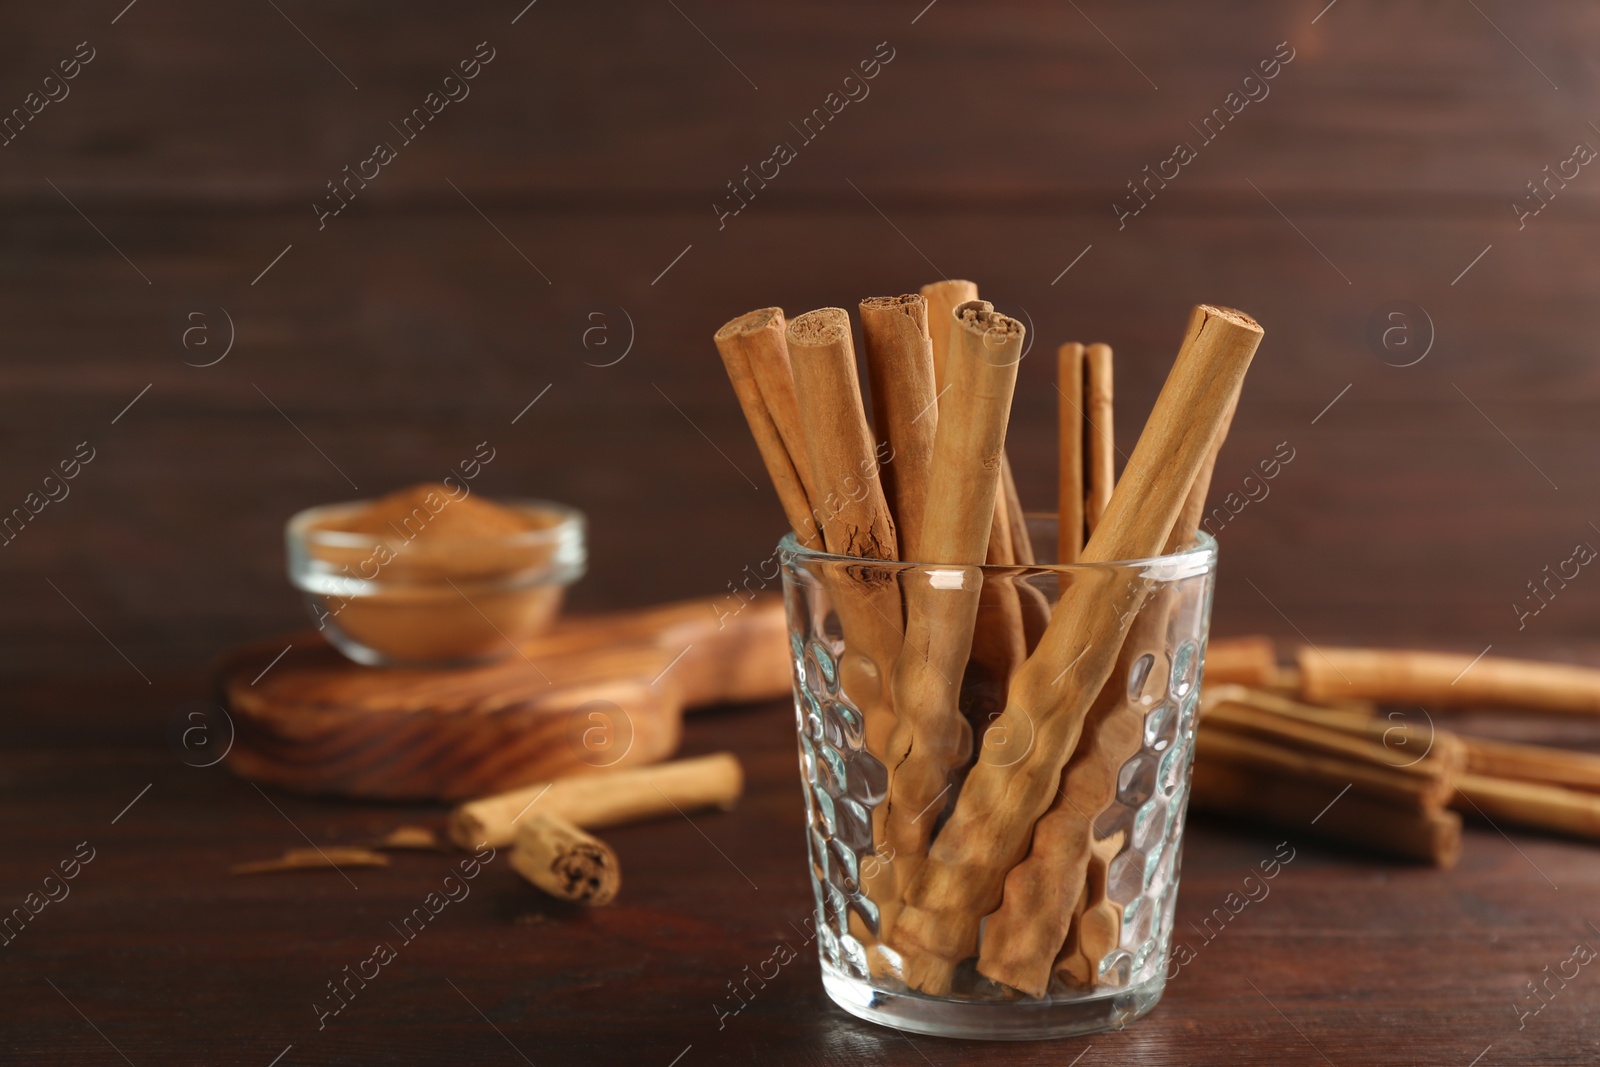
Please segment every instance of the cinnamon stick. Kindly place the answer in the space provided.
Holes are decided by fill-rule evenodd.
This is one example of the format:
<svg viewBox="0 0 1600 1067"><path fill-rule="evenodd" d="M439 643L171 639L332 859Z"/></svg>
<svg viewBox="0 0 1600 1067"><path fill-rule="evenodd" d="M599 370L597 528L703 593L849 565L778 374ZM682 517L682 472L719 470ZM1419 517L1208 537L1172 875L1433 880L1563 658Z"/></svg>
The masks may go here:
<svg viewBox="0 0 1600 1067"><path fill-rule="evenodd" d="M1204 660L1204 681L1208 687L1221 684L1238 684L1247 686L1266 687L1274 684L1278 670L1275 645L1270 637L1257 635L1231 638L1212 637L1208 640Z"/></svg>
<svg viewBox="0 0 1600 1067"><path fill-rule="evenodd" d="M532 812L521 823L510 859L512 867L532 884L557 898L587 906L601 906L611 903L620 888L620 867L616 855L608 845L569 822L546 811Z"/></svg>
<svg viewBox="0 0 1600 1067"><path fill-rule="evenodd" d="M879 457L866 424L847 313L835 307L805 313L788 323L786 337L795 380L798 405L813 481L820 499L812 502L818 507L823 542L831 554L895 561L898 549L895 529L878 474Z"/></svg>
<svg viewBox="0 0 1600 1067"><path fill-rule="evenodd" d="M1166 651L1171 600L1165 597L1146 603L1125 638L1111 674L1087 715L1078 748L1062 774L1060 787L1047 812L1036 822L1028 856L1007 874L1000 908L988 918L977 969L986 976L1034 996L1043 996L1053 971L1096 975L1102 958L1117 945L1122 908L1104 895L1104 871L1095 872L1093 820L1114 801L1120 769L1143 747L1145 716L1154 702L1153 696L1128 694L1128 685L1143 658L1152 660L1143 677L1165 680L1170 672ZM1162 551L1168 554L1191 545L1203 511L1215 458L1224 438L1219 435L1197 473ZM1088 924L1075 938L1068 938L1072 923Z"/></svg>
<svg viewBox="0 0 1600 1067"><path fill-rule="evenodd" d="M707 807L733 808L742 792L744 774L737 758L728 752L614 772L562 778L462 804L452 813L448 826L449 837L459 847L471 851L487 845L499 848L514 842L518 822L533 810L547 811L578 826L592 829L679 814Z"/></svg>
<svg viewBox="0 0 1600 1067"><path fill-rule="evenodd" d="M1086 495L1085 476L1086 466L1084 454L1085 430L1083 411L1084 363L1084 345L1075 342L1062 345L1058 351L1057 369L1058 413L1058 545L1056 562L1063 565L1076 562L1084 544Z"/></svg>
<svg viewBox="0 0 1600 1067"><path fill-rule="evenodd" d="M950 567L906 575L907 636L893 675L893 700L899 719L889 744L886 838L893 853L897 885L903 888L918 868L940 811L938 801L950 788L949 776L970 754L971 730L958 708L959 683L971 648L982 580L978 567L985 558L998 482L998 469L1025 331L1020 322L996 313L987 302L975 301L960 306L952 323L947 370L949 388L940 415L935 442L925 534L926 561Z"/></svg>
<svg viewBox="0 0 1600 1067"><path fill-rule="evenodd" d="M1114 406L1113 383L1113 354L1110 346L1102 343L1088 345L1085 356L1084 418L1087 432L1086 457L1086 484L1088 495L1085 508L1086 526L1092 535L1110 502L1115 483Z"/></svg>
<svg viewBox="0 0 1600 1067"><path fill-rule="evenodd" d="M1164 650L1167 612L1154 602L1146 604L1124 640L1117 664L1086 717L1079 746L1061 777L1061 784L1047 811L1037 821L1027 856L1006 874L1001 904L986 921L978 965L980 974L1035 997L1043 996L1074 917L1074 902L1081 899L1084 911L1089 911L1104 895L1086 882L1086 868L1095 842L1093 822L1115 796L1120 768L1142 747L1144 716L1152 701L1126 698L1127 680L1137 658L1148 653L1156 659L1147 677L1165 678L1170 669Z"/></svg>
<svg viewBox="0 0 1600 1067"><path fill-rule="evenodd" d="M1286 745L1278 741L1260 739L1214 727L1197 732L1196 745L1197 759L1231 764L1309 782L1344 788L1398 806L1421 811L1445 806L1454 788L1450 778L1415 775L1357 756L1342 756Z"/></svg>
<svg viewBox="0 0 1600 1067"><path fill-rule="evenodd" d="M1002 453L1002 477L997 489L997 500L986 562L995 566L1031 565L1034 557L1008 456ZM920 292L927 301L934 356L936 389L941 407L947 395L949 382L947 367L950 349L947 327L957 307L980 298L977 284L964 280L942 280L922 286Z"/></svg>
<svg viewBox="0 0 1600 1067"><path fill-rule="evenodd" d="M1362 697L1382 702L1423 704L1433 708L1471 706L1511 708L1581 715L1600 715L1600 669L1508 658L1415 651L1308 647L1300 650L1299 659L1303 697L1318 702Z"/></svg>
<svg viewBox="0 0 1600 1067"><path fill-rule="evenodd" d="M1032 566L1037 560L1027 526L1025 513L1021 503L1009 457L1006 453L1002 453L1000 490L1007 522L1012 561L1015 565Z"/></svg>
<svg viewBox="0 0 1600 1067"><path fill-rule="evenodd" d="M935 388L941 405L947 393L946 363L950 347L949 325L958 306L979 299L978 287L972 281L949 279L923 285L919 291L927 303L927 320L930 325L930 335L934 360Z"/></svg>
<svg viewBox="0 0 1600 1067"><path fill-rule="evenodd" d="M817 549L822 545L812 513L814 501L806 455L799 437L799 420L791 381L785 389L790 374L783 313L779 308L763 308L734 318L718 330L713 338L791 528L802 546ZM768 396L757 379L757 367L769 382Z"/></svg>
<svg viewBox="0 0 1600 1067"><path fill-rule="evenodd" d="M1528 781L1591 792L1600 792L1600 755L1463 736L1462 740L1466 747L1466 768L1469 773L1480 776Z"/></svg>
<svg viewBox="0 0 1600 1067"><path fill-rule="evenodd" d="M1459 811L1489 819L1594 840L1600 840L1600 796L1564 787L1470 774L1460 776L1456 783L1457 799L1453 806Z"/></svg>
<svg viewBox="0 0 1600 1067"><path fill-rule="evenodd" d="M1033 745L1022 758L1004 765L980 759L968 775L953 811L906 894L907 905L890 936L890 945L902 953L906 983L929 994L947 993L957 964L975 951L979 922L999 904L1005 875L1024 855L1034 823L1050 804L1090 706L1113 669L1125 635L1145 593L1109 568L1068 585L1038 646L1013 677L1006 708L989 730L1002 738L1032 737ZM1086 563L1146 558L1161 551L1196 476L1212 446L1261 338L1261 327L1240 312L1200 305L1192 313L1180 352L1118 486L1082 557Z"/></svg>
<svg viewBox="0 0 1600 1067"><path fill-rule="evenodd" d="M1111 836L1092 842L1080 905L1074 916L1070 936L1052 970L1070 984L1082 988L1092 988L1098 981L1101 961L1120 944L1122 906L1109 899L1109 867L1126 842L1126 831L1119 830Z"/></svg>
<svg viewBox="0 0 1600 1067"><path fill-rule="evenodd" d="M875 429L888 443L889 458L883 465L884 488L895 522L901 559L922 560L921 535L927 503L929 472L938 417L932 343L930 338L926 299L916 293L897 297L873 297L859 303Z"/></svg>
<svg viewBox="0 0 1600 1067"><path fill-rule="evenodd" d="M320 847L294 848L286 850L279 858L237 863L228 868L231 874L240 875L271 873L313 869L336 869L342 867L389 867L390 859L381 853L361 847L327 845Z"/></svg>
<svg viewBox="0 0 1600 1067"><path fill-rule="evenodd" d="M1456 812L1395 806L1351 790L1341 796L1343 785L1312 782L1207 758L1195 761L1191 781L1191 805L1197 810L1237 817L1303 832L1382 854L1430 863L1444 870L1453 867L1459 858L1461 843L1461 818Z"/></svg>

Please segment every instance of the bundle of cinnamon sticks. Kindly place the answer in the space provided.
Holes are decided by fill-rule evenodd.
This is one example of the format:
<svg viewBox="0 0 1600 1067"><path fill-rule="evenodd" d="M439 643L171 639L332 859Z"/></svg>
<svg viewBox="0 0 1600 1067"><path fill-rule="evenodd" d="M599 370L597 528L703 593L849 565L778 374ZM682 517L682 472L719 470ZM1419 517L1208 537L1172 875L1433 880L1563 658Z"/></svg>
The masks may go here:
<svg viewBox="0 0 1600 1067"><path fill-rule="evenodd" d="M1600 713L1600 671L1567 665L1407 650L1302 648L1296 668L1279 667L1273 643L1264 636L1213 640L1207 654L1205 695L1192 786L1194 807L1301 831L1371 851L1448 868L1456 863L1461 847L1461 816L1600 841L1600 755L1489 739L1437 728L1432 719L1379 714L1378 704L1439 709L1474 707L1585 715Z"/></svg>
<svg viewBox="0 0 1600 1067"><path fill-rule="evenodd" d="M1002 987L1042 997L1056 980L1096 985L1099 957L1120 943L1120 913L1104 899L1107 865L1125 842L1096 835L1093 820L1116 796L1118 770L1140 746L1144 717L1123 707L1132 650L1167 632L1164 609L1145 584L1116 580L1114 567L1063 584L1053 606L1035 587L977 569L982 564L1024 568L1037 560L1004 449L1010 406L1026 341L1023 324L994 310L968 281L940 281L914 294L864 299L858 308L873 418L867 422L847 311L828 307L787 320L777 307L742 314L716 332L715 341L798 544L865 562L832 571L830 599L844 637L838 684L864 721L865 747L886 768L887 794L871 813L876 862L860 869L864 908L849 910L850 933L867 949L872 974L930 994L949 994L964 961ZM1119 480L1114 475L1109 346L1068 344L1057 353L1061 393L1059 562L1097 564L1152 558L1193 544L1214 462L1263 331L1240 311L1196 306L1170 374ZM980 759L977 754L1025 737L1026 750L1014 758ZM910 561L929 568L902 579L875 562Z"/></svg>

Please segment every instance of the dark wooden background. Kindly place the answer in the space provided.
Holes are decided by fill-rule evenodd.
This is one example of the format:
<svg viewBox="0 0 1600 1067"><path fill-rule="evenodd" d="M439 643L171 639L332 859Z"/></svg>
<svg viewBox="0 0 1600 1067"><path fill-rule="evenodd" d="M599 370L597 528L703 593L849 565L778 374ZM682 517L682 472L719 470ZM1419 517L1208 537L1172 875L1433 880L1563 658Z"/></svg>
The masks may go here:
<svg viewBox="0 0 1600 1067"><path fill-rule="evenodd" d="M0 1035L22 1062L116 1062L40 980L52 977L100 1025L111 1019L132 1062L261 1062L292 1041L291 1063L434 1059L479 1040L474 1015L433 1026L410 992L372 1006L366 1029L319 1047L250 1002L253 974L308 991L356 952L343 883L224 883L225 863L300 842L248 786L181 767L167 751L163 725L219 652L302 620L284 576L280 527L293 510L440 475L486 439L498 450L479 487L578 504L592 518L592 571L573 599L594 609L716 592L769 552L782 520L708 338L731 315L773 302L795 312L963 275L1034 327L1010 441L1025 502L1053 506L1053 347L1062 340L1107 340L1118 348L1119 446L1130 449L1195 301L1229 303L1257 315L1268 333L1216 481L1226 491L1286 441L1296 458L1224 531L1217 631L1576 657L1593 650L1600 580L1581 575L1521 629L1513 605L1581 540L1596 543L1600 179L1585 169L1520 229L1511 202L1583 142L1596 146L1599 11L1576 2L1004 3L741 5L684 0L597 6L546 0L470 4L73 0L11 9L0 42L0 114L16 106L85 40L96 57L0 154L0 512L17 505L84 439L97 457L0 555L0 670L8 680L5 890L9 901L148 780L155 830L119 822L125 841L56 920L10 949ZM1583 1062L1579 1022L1600 1000L1575 989L1523 1035L1506 1003L1580 935L1589 850L1480 833L1455 877L1391 871L1308 846L1296 898L1202 962L1314 1004L1313 1038L1333 1062L1468 1062L1487 1043L1520 1050L1482 1062ZM562 925L512 930L514 880L453 948L454 975L493 975L495 1014L533 1062L575 1062L642 998L660 1048L608 1046L615 1062L665 1063L686 1043L710 1062L921 1062L905 1043L825 1009L808 962L739 1035L683 1036L664 1020L697 1011L806 898L783 714L695 726L691 745L742 742L773 775L771 805L723 822L787 896L752 919L714 897L744 884L720 869L714 890L661 866L640 878L633 954ZM1211 1058L1320 1062L1255 995L1189 975L1138 1039L1105 1039L1095 1056L1185 1063L1201 1031ZM484 40L496 58L348 207L319 231L311 205ZM1122 230L1112 203L1285 40L1296 58ZM713 203L886 40L894 60L722 230ZM1271 840L1202 829L1191 846L1185 890L1220 897ZM1368 324L1399 300L1426 310L1410 324L1421 363L1371 344ZM395 814L288 800L297 822L339 835ZM681 825L657 852L684 855L700 841ZM917 1042L930 1063L955 1062L960 1046ZM240 1045L256 1011L275 1036ZM296 969L278 957L339 941ZM491 1033L475 1063L512 1055Z"/></svg>

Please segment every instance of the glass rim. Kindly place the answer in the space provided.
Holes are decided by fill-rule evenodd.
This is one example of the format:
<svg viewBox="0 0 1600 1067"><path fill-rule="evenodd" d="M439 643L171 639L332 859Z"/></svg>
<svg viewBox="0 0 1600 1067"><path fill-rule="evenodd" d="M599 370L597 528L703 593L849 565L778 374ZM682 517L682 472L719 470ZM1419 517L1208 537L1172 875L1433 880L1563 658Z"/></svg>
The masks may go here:
<svg viewBox="0 0 1600 1067"><path fill-rule="evenodd" d="M1189 547L1170 554L1111 561L1062 563L1003 564L955 564L905 560L886 560L840 555L801 546L791 529L779 540L778 551L787 560L834 564L879 566L887 568L930 568L973 567L985 572L1012 573L1018 572L1065 573L1106 570L1166 568L1183 563L1178 569L1186 571L1203 562L1202 572L1215 568L1218 553L1217 539L1203 530L1197 531L1195 542ZM1027 513L1024 518L1058 521L1054 513Z"/></svg>

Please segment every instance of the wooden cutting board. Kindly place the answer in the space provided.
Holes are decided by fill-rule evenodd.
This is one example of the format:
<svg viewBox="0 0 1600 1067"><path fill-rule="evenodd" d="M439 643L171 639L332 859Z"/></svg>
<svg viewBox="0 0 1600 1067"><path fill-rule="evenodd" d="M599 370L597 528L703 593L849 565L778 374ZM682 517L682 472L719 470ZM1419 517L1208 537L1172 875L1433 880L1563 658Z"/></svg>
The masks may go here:
<svg viewBox="0 0 1600 1067"><path fill-rule="evenodd" d="M313 630L243 648L223 663L217 683L235 729L227 764L241 777L299 792L388 799L452 801L494 793L553 778L654 762L671 756L679 744L684 708L778 698L791 692L791 657L781 597L764 594L728 616L723 598L560 620L551 631L520 645L519 652L492 664L453 670L367 668L347 660Z"/></svg>

